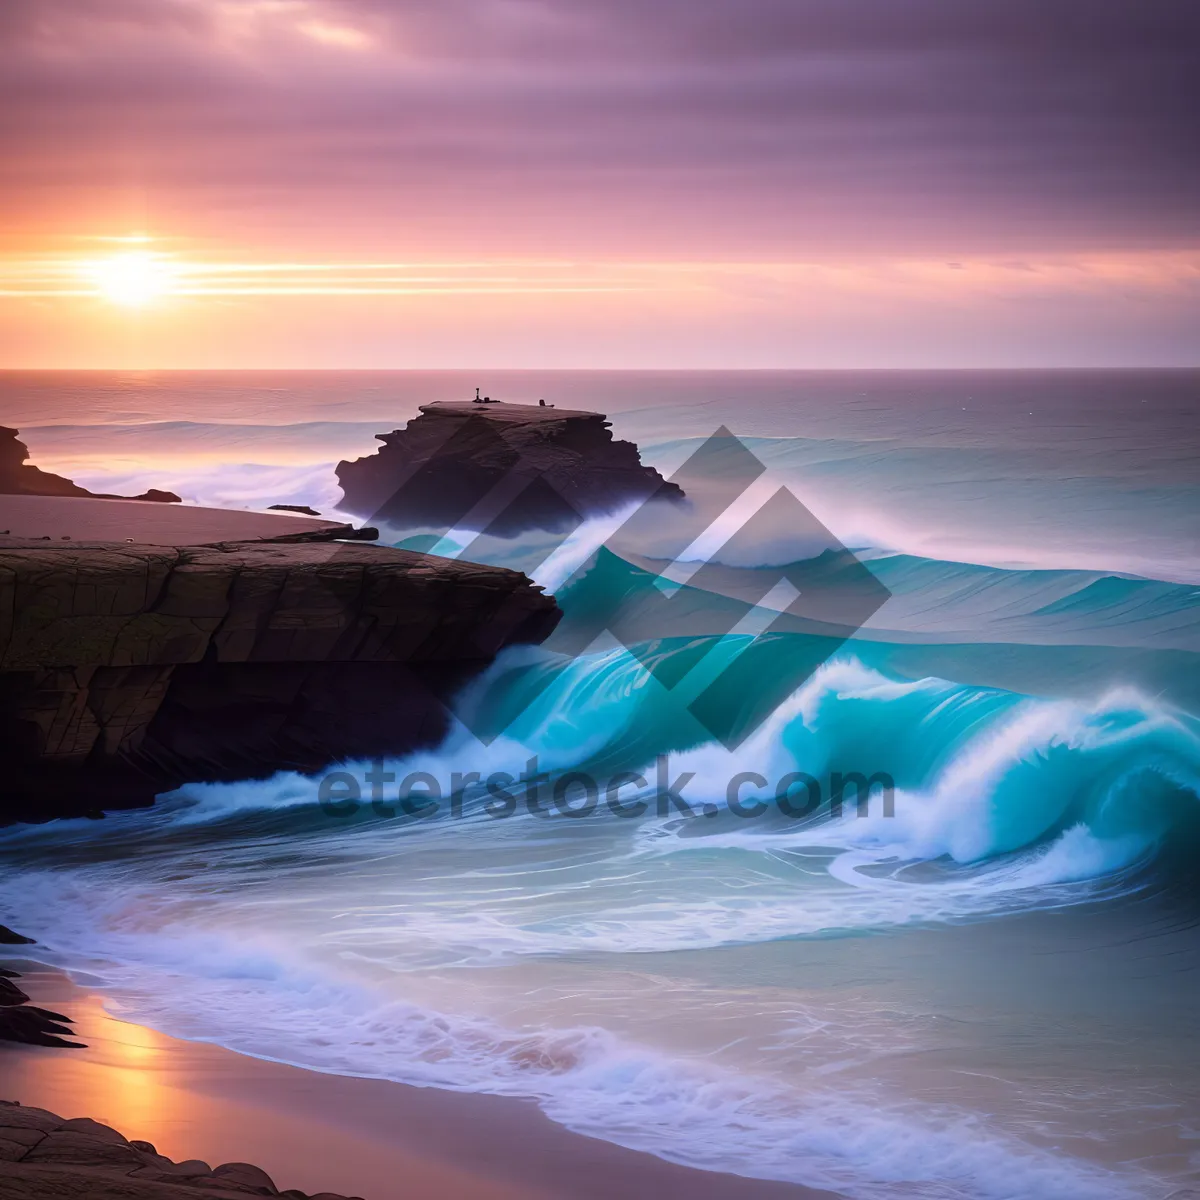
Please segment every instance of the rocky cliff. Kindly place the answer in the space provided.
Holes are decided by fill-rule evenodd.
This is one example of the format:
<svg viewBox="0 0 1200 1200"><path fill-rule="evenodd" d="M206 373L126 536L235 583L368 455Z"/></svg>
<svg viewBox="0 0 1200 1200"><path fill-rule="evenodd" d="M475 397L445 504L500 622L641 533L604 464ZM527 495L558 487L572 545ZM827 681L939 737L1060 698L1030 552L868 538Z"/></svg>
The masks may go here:
<svg viewBox="0 0 1200 1200"><path fill-rule="evenodd" d="M168 491L152 489L135 497L117 497L107 494L95 494L64 477L44 471L28 463L28 448L18 438L18 430L0 426L0 494L78 497L94 497L110 499L133 499L172 503L180 503L180 497Z"/></svg>
<svg viewBox="0 0 1200 1200"><path fill-rule="evenodd" d="M155 793L184 782L266 776L279 769L318 770L335 759L402 752L441 738L448 718L437 698L480 669L505 645L544 639L560 617L555 602L520 573L358 543L287 541L180 547L24 541L0 538L0 742L5 748L5 772L0 784L0 820L35 820L149 803Z"/></svg>
<svg viewBox="0 0 1200 1200"><path fill-rule="evenodd" d="M338 464L337 475L344 493L343 510L400 528L485 528L501 536L511 536L525 529L562 530L577 524L580 518L651 498L682 500L683 492L641 461L635 443L613 439L609 423L601 413L514 404L430 403L403 429L377 436L384 446L374 455Z"/></svg>

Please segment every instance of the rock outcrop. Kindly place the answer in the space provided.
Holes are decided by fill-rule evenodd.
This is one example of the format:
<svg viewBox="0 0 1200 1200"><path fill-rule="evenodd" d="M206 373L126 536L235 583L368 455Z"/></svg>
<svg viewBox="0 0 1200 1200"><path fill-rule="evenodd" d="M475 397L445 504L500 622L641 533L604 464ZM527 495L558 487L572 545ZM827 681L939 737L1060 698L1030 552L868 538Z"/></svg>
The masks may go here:
<svg viewBox="0 0 1200 1200"><path fill-rule="evenodd" d="M439 740L449 721L439 699L484 667L503 646L546 638L561 616L554 601L518 572L359 543L305 540L311 533L284 540L183 547L0 540L0 741L5 747L5 771L0 782L0 822L82 815L151 803L154 794L186 782L263 777L282 769L317 771L336 759L400 753Z"/></svg>
<svg viewBox="0 0 1200 1200"><path fill-rule="evenodd" d="M293 1189L281 1192L267 1173L254 1165L236 1162L211 1167L201 1160L171 1161L147 1141L129 1140L111 1127L87 1118L65 1119L50 1112L11 1101L0 1101L0 1200L32 1200L49 1197L85 1197L89 1200L194 1200L202 1196L220 1200L243 1200L247 1197L281 1197L287 1200L349 1200L326 1191L312 1196Z"/></svg>
<svg viewBox="0 0 1200 1200"><path fill-rule="evenodd" d="M79 497L88 497L108 499L132 499L155 502L180 503L180 497L168 491L153 489L134 497L125 497L93 493L64 477L45 471L28 463L28 448L18 438L18 430L0 425L0 494Z"/></svg>
<svg viewBox="0 0 1200 1200"><path fill-rule="evenodd" d="M74 1035L70 1027L71 1018L28 1004L29 997L13 980L20 978L19 973L0 967L0 1041L53 1047L80 1048L82 1043L66 1040ZM0 945L33 945L35 940L16 933L7 927L0 925ZM0 1147L0 1161L4 1155Z"/></svg>
<svg viewBox="0 0 1200 1200"><path fill-rule="evenodd" d="M269 511L284 511L314 517L320 517L320 512L307 505L283 504L281 503L268 506Z"/></svg>
<svg viewBox="0 0 1200 1200"><path fill-rule="evenodd" d="M405 428L376 436L384 444L378 453L336 466L346 511L400 528L485 529L500 536L512 536L526 529L559 531L573 527L581 518L653 498L682 500L683 492L641 461L635 443L613 439L604 414L539 406L465 403L429 403Z"/></svg>

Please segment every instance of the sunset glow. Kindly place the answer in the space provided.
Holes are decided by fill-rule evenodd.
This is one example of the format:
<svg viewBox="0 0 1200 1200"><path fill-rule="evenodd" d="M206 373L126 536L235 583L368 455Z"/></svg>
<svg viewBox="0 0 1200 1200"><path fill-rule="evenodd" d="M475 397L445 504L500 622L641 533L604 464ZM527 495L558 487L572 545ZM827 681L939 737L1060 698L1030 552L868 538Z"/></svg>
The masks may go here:
<svg viewBox="0 0 1200 1200"><path fill-rule="evenodd" d="M0 1197L254 1194L340 1200L1151 1200L1200 1196L1200 927L1194 839L1200 791L1200 0L0 0L0 1081Z"/></svg>
<svg viewBox="0 0 1200 1200"><path fill-rule="evenodd" d="M742 12L716 0L646 6L603 0L572 5L463 0L434 7L353 0L13 0L0 23L0 95L25 116L6 139L0 211L0 366L498 366L655 367L1181 365L1193 361L1200 288L1197 173L1184 100L1190 81L1184 32L1131 46L1098 26L1069 18L1052 38L1040 5L1024 3L905 13L891 3L787 5L757 0Z"/></svg>
<svg viewBox="0 0 1200 1200"><path fill-rule="evenodd" d="M171 290L174 278L171 267L150 252L134 251L104 259L90 265L89 272L99 293L106 299L116 304L135 308L144 306L160 298Z"/></svg>

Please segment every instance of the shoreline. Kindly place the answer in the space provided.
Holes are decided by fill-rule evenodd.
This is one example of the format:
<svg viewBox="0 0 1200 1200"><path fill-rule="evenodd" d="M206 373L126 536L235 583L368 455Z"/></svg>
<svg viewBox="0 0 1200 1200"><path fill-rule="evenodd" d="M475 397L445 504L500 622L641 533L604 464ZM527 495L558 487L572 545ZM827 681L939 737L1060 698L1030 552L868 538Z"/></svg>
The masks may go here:
<svg viewBox="0 0 1200 1200"><path fill-rule="evenodd" d="M678 1195L693 1200L827 1200L832 1194L794 1185L697 1170L570 1131L552 1121L531 1101L327 1074L247 1056L210 1043L184 1041L106 1014L99 994L73 984L64 973L14 953L4 959L18 970L34 1004L45 1004L72 1017L85 1049L51 1049L0 1044L0 1098L110 1125L129 1138L149 1141L170 1158L250 1162L266 1171L280 1188L361 1196L367 1200L609 1200L614 1195Z"/></svg>

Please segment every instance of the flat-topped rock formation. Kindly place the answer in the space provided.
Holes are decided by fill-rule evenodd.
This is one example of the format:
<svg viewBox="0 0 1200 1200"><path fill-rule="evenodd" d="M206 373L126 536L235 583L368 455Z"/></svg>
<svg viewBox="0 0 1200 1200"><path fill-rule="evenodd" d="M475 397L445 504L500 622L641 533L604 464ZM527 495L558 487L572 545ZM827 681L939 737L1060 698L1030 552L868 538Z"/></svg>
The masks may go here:
<svg viewBox="0 0 1200 1200"><path fill-rule="evenodd" d="M378 453L338 465L337 474L344 493L343 510L400 528L487 529L500 536L512 536L526 529L562 530L573 527L581 518L652 498L682 500L682 490L642 463L635 443L614 439L603 413L508 403L442 402L421 406L420 414L401 429L376 436L384 444Z"/></svg>
<svg viewBox="0 0 1200 1200"><path fill-rule="evenodd" d="M243 1200L247 1197L279 1196L292 1200L347 1200L328 1191L311 1196L293 1189L281 1192L264 1170L248 1163L227 1163L212 1167L199 1159L176 1162L158 1153L150 1142L130 1140L109 1126L87 1118L65 1119L44 1109L24 1106L14 1101L0 1101L0 1200L43 1200L48 1197L77 1197L92 1200L197 1200L200 1196L220 1200Z"/></svg>
<svg viewBox="0 0 1200 1200"><path fill-rule="evenodd" d="M97 495L63 477L43 470L27 462L29 456L27 446L18 439L18 430L0 425L0 494L72 497L89 497ZM170 492L157 489L152 489L136 497L102 496L108 499L133 499L142 501L180 503L180 497Z"/></svg>
<svg viewBox="0 0 1200 1200"><path fill-rule="evenodd" d="M241 542L206 546L161 546L8 540L0 544L0 741L5 747L5 771L0 780L0 820L40 820L150 803L155 793L186 782L263 777L282 769L317 771L337 759L401 753L443 737L448 719L437 698L484 667L503 646L546 638L561 616L554 601L518 572L376 546L336 541Z"/></svg>

